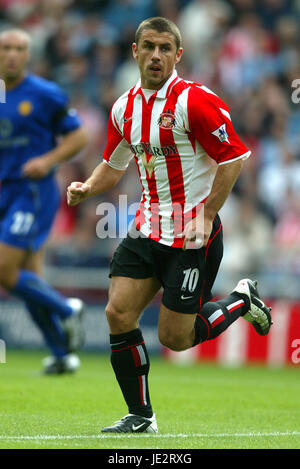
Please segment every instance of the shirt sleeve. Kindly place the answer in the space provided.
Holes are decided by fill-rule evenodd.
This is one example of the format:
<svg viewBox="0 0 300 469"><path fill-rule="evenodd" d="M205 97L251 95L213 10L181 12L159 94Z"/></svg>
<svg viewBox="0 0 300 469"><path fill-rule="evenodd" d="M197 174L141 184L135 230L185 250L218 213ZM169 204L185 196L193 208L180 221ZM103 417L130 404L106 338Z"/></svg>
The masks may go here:
<svg viewBox="0 0 300 469"><path fill-rule="evenodd" d="M70 107L68 95L57 85L53 84L49 90L48 97L50 98L48 104L51 110L51 124L53 131L55 135L64 135L77 129L82 125L81 121L76 110Z"/></svg>
<svg viewBox="0 0 300 469"><path fill-rule="evenodd" d="M123 136L119 128L116 120L114 114L114 109L113 107L109 118L108 125L107 140L107 144L103 154L103 160L110 166L115 169L120 170L124 170L128 168L129 163L133 156L128 143Z"/></svg>
<svg viewBox="0 0 300 469"><path fill-rule="evenodd" d="M188 99L188 127L192 135L200 144L207 154L219 164L229 163L240 158L245 159L249 157L251 153L248 149L242 142L234 130L231 119L228 106L213 92L204 86L195 85L190 88Z"/></svg>

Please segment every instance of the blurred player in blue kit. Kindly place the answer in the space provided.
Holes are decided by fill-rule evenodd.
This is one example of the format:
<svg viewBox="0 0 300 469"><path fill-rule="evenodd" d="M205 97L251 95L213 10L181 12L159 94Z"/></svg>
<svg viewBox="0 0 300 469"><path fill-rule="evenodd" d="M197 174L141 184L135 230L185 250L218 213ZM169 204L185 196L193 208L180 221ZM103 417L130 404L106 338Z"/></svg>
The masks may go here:
<svg viewBox="0 0 300 469"><path fill-rule="evenodd" d="M0 286L23 300L32 318L40 330L51 352L51 356L44 360L44 372L48 374L57 374L76 371L81 363L75 353L82 344L83 340L82 322L83 304L81 300L76 298L66 298L41 278L44 251L43 246L50 232L60 201L60 195L55 179L55 167L60 163L65 162L81 150L87 144L87 136L75 111L68 108L68 96L54 83L27 72L26 68L30 57L30 37L25 31L18 29L10 29L0 33L0 77L5 83L6 92L5 103L0 103L0 178L1 182L0 203Z"/></svg>

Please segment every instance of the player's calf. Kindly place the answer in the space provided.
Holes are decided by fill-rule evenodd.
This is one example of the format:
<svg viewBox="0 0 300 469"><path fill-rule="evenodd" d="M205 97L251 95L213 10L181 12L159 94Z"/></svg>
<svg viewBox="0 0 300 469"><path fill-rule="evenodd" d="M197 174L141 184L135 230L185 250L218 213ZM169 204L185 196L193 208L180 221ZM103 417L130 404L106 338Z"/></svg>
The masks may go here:
<svg viewBox="0 0 300 469"><path fill-rule="evenodd" d="M9 290L13 289L18 280L20 266L24 259L25 253L21 250L5 244L0 243L0 284L4 289Z"/></svg>
<svg viewBox="0 0 300 469"><path fill-rule="evenodd" d="M190 314L177 312L167 308L163 303L160 309L158 329L158 333L159 339L162 345L165 346L174 351L182 351L188 349L193 345L194 337L194 329L195 315L192 310Z"/></svg>

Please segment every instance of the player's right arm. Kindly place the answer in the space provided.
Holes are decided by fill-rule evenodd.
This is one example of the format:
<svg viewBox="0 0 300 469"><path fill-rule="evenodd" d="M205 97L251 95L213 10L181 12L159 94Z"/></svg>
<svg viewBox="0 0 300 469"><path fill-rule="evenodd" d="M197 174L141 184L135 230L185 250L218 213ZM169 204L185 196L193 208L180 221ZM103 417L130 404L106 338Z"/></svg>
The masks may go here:
<svg viewBox="0 0 300 469"><path fill-rule="evenodd" d="M115 186L119 181L124 174L125 170L121 170L115 169L110 166L104 161L97 166L94 170L91 176L84 182L72 182L67 189L67 201L70 206L76 205L90 197L101 194L109 190Z"/></svg>
<svg viewBox="0 0 300 469"><path fill-rule="evenodd" d="M72 182L67 191L67 200L69 205L76 205L89 197L101 194L113 188L119 181L126 170L133 155L126 140L124 138L118 124L118 120L116 116L118 110L117 101L111 111L108 124L108 141L103 156L103 162L96 167L92 174L84 183L80 182Z"/></svg>

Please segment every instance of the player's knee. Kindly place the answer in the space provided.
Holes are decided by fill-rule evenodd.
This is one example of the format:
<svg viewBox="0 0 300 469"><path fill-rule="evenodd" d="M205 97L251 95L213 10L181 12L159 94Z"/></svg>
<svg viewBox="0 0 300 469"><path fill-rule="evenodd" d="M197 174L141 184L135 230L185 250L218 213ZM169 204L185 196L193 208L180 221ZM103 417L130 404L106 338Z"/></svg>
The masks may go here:
<svg viewBox="0 0 300 469"><path fill-rule="evenodd" d="M122 333L125 331L132 329L136 327L135 323L130 313L114 304L109 302L106 307L105 311L108 323L110 327L111 331L114 331L114 333Z"/></svg>
<svg viewBox="0 0 300 469"><path fill-rule="evenodd" d="M159 331L159 340L162 345L172 350L173 351L178 351L176 352L182 351L187 349L188 347L184 338L179 334L177 334L169 330L162 330L164 331Z"/></svg>

